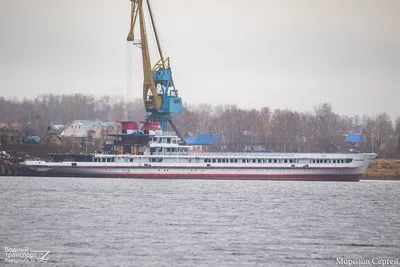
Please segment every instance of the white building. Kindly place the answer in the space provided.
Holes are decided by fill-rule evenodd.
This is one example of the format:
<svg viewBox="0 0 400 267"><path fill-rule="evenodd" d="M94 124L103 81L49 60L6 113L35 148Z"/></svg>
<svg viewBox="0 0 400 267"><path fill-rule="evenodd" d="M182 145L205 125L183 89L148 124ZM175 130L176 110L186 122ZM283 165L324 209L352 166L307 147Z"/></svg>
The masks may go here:
<svg viewBox="0 0 400 267"><path fill-rule="evenodd" d="M87 137L91 136L93 138L97 139L106 138L110 134L114 134L120 132L120 123L116 122L109 122L97 120L76 120L66 127L66 128L61 134L62 137Z"/></svg>

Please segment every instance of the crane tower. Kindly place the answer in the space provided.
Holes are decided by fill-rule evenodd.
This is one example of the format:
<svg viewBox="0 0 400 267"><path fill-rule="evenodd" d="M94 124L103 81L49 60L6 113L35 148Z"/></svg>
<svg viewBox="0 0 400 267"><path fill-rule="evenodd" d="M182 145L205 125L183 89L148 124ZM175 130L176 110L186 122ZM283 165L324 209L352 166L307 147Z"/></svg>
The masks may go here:
<svg viewBox="0 0 400 267"><path fill-rule="evenodd" d="M172 113L182 113L182 100L179 96L173 81L169 57L165 58L161 46L149 0L131 0L131 11L130 30L128 34L127 41L141 48L142 54L143 76L144 74L143 89L143 99L145 107L149 120L159 122L163 132L166 132L168 121L180 138L184 141L182 136L170 118ZM159 59L156 64L152 67L150 59L148 40L146 30L146 24L144 16L145 6L147 8L150 19L150 28L155 38ZM136 41L134 38L134 32L136 21L138 21L140 32L140 39Z"/></svg>

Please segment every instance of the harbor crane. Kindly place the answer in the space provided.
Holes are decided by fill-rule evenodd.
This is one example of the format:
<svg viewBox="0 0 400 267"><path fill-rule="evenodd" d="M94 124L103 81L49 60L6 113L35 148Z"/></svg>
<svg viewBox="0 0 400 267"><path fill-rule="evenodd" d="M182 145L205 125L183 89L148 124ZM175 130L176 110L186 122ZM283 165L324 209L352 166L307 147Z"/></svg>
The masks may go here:
<svg viewBox="0 0 400 267"><path fill-rule="evenodd" d="M149 0L131 0L131 7L130 30L127 37L127 41L132 43L140 48L142 52L142 60L144 80L143 83L143 99L146 111L148 114L148 120L152 121L159 122L163 132L167 131L168 121L172 127L184 143L183 137L171 119L171 113L182 113L182 100L179 96L173 81L169 57L165 58L161 46ZM144 10L147 8L150 19L149 21L151 30L155 38L159 59L156 64L152 67L150 57ZM136 21L138 21L140 32L140 40L134 40L134 33Z"/></svg>

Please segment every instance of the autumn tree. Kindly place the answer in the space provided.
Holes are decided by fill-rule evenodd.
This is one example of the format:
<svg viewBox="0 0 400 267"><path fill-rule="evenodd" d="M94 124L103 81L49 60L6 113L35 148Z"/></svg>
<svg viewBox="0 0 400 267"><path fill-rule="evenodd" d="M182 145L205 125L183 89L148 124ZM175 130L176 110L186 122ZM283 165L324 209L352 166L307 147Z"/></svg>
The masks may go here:
<svg viewBox="0 0 400 267"><path fill-rule="evenodd" d="M381 113L375 117L375 123L377 132L375 136L375 143L377 148L380 148L383 143L388 141L393 131L393 125L389 115L386 113Z"/></svg>

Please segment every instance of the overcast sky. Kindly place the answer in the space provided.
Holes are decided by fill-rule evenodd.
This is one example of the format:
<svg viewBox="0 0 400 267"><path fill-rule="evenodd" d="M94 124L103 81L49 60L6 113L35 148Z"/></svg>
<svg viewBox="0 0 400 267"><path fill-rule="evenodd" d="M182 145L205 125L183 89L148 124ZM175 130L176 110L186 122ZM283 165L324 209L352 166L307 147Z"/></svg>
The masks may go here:
<svg viewBox="0 0 400 267"><path fill-rule="evenodd" d="M400 114L400 1L396 0L230 0L153 0L152 4L165 53L171 57L174 81L184 102L191 104L205 103L218 104L236 104L244 108L268 106L272 108L288 108L299 111L311 111L316 104L331 102L335 112L344 115L365 114L374 115L384 111L389 113L393 119ZM128 65L132 62L132 97L141 97L142 73L140 49L127 45L126 38L129 29L130 1L126 0L28 0L0 0L0 90L2 96L32 97L41 93L88 93L98 95L126 94ZM155 63L154 52L151 62Z"/></svg>

